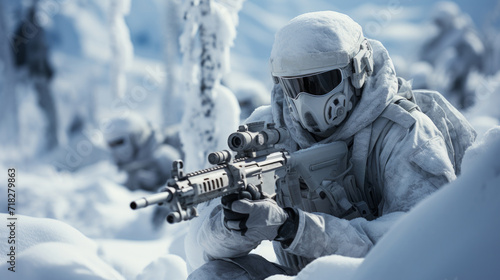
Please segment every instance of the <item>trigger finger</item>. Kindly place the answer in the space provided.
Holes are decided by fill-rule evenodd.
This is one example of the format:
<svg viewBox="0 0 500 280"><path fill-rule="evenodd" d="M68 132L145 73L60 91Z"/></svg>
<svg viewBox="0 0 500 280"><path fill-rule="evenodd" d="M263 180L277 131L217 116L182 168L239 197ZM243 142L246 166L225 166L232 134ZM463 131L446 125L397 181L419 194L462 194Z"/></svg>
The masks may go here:
<svg viewBox="0 0 500 280"><path fill-rule="evenodd" d="M249 215L247 214L243 214L235 212L225 209L223 209L224 218L227 220L240 220Z"/></svg>
<svg viewBox="0 0 500 280"><path fill-rule="evenodd" d="M261 198L261 194L259 188L252 184L249 184L247 187L247 192L250 193L251 197L252 197L251 200L260 200Z"/></svg>
<svg viewBox="0 0 500 280"><path fill-rule="evenodd" d="M238 198L241 199L245 199L252 200L253 196L252 196L251 192L247 191L241 191L240 193L239 191Z"/></svg>

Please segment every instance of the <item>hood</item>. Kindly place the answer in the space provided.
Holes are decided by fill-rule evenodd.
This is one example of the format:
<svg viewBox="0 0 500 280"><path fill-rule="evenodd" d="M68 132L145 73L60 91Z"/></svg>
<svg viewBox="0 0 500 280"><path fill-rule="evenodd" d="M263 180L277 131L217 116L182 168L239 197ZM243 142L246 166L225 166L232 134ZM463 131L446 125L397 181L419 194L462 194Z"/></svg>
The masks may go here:
<svg viewBox="0 0 500 280"><path fill-rule="evenodd" d="M373 49L374 71L372 75L368 77L362 90L361 98L346 121L329 137L321 141L317 141L307 130L303 129L299 123L293 121L290 116L287 106L283 106L284 98L282 89L279 85L275 85L272 95L272 108L273 120L277 125L287 127L293 140L301 148L307 148L317 143L326 143L336 141L345 141L352 137L359 131L369 125L376 119L377 119L396 94L398 90L398 82L393 64L385 47L378 40L369 40ZM292 147L287 147L292 150Z"/></svg>

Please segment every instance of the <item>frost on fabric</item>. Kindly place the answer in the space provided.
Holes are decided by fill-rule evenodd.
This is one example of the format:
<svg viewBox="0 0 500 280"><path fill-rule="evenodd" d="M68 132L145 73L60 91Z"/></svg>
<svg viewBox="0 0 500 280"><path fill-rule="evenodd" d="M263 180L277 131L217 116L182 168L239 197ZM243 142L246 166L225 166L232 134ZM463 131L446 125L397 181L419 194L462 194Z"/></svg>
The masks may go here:
<svg viewBox="0 0 500 280"><path fill-rule="evenodd" d="M347 65L349 56L352 56L355 50L351 47L360 42L362 34L361 27L356 23L349 25L342 23L346 21L352 22L348 16L330 11L320 12L303 14L293 19L283 28L276 34L274 43L270 58L277 67L273 70L273 74L279 76L283 73L287 76L294 76L287 73L288 69L297 69L296 75L307 73L312 69L316 71L321 71L321 69L317 69L316 65L324 65L325 61L331 61L330 65L324 67L326 70ZM304 26L304 22L309 23Z"/></svg>

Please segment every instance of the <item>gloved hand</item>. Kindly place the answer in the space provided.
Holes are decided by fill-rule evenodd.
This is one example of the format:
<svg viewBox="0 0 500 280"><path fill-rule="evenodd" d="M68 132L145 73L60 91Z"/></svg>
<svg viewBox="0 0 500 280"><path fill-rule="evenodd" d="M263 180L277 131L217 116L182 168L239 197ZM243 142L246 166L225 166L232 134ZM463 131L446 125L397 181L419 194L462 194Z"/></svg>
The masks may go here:
<svg viewBox="0 0 500 280"><path fill-rule="evenodd" d="M243 192L237 195L230 195L222 198L222 203L224 210L224 225L230 230L239 232L244 236L254 241L259 242L263 240L274 240L278 234L279 229L287 219L288 215L286 211L277 205L273 199L269 198L260 199L261 194L257 195L257 192Z"/></svg>

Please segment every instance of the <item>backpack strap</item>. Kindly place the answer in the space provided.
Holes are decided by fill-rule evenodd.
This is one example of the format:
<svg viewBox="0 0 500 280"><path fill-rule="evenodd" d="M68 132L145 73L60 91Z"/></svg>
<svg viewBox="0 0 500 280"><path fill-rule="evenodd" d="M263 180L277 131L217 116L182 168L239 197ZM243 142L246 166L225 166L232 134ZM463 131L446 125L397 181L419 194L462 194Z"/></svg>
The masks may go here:
<svg viewBox="0 0 500 280"><path fill-rule="evenodd" d="M389 105L379 118L376 119L373 123L362 130L355 136L352 159L353 164L352 173L356 180L357 187L361 192L363 197L362 201L367 203L371 212L368 218L372 218L378 216L379 211L378 207L381 201L374 201L382 197L381 190L376 186L366 183L366 171L368 158L379 138L383 138L388 132L393 122L400 124L405 127L409 127L415 121L410 116L404 117L399 114L393 115L396 110ZM393 97L392 102L410 114L414 111L421 111L416 102L411 89L411 84L402 79L398 78L398 93ZM370 139L367 144L366 139ZM355 204L357 201L353 201Z"/></svg>
<svg viewBox="0 0 500 280"><path fill-rule="evenodd" d="M411 83L399 77L398 78L398 91L396 95L394 97L392 101L394 104L398 105L406 111L410 113L411 113L416 110L421 111L421 110L417 103L415 98L411 87Z"/></svg>
<svg viewBox="0 0 500 280"><path fill-rule="evenodd" d="M353 164L352 173L355 178L355 186L361 194L361 200L357 200L352 201L353 205L358 208L363 217L368 220L372 220L377 217L378 217L379 211L378 207L381 201L374 201L371 197L378 198L382 197L380 188L375 187L367 183L366 174L368 159L372 151L377 140L385 135L392 122L391 120L383 117L380 117L356 135L353 148L353 154L351 160ZM373 196L369 195L370 193L374 194ZM378 195L373 193L380 193Z"/></svg>
<svg viewBox="0 0 500 280"><path fill-rule="evenodd" d="M411 113L416 110L419 111L421 111L418 105L415 103L399 95L396 95L393 99L393 103L400 106L401 107L406 111L410 113Z"/></svg>

